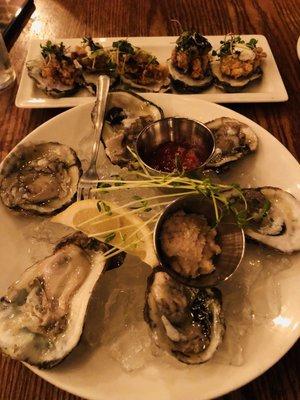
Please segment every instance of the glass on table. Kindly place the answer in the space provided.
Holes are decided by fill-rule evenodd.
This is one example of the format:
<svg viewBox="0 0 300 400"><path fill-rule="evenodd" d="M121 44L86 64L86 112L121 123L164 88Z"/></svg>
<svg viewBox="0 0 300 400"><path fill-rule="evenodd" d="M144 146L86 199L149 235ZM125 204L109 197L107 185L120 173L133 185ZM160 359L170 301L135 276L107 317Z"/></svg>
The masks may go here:
<svg viewBox="0 0 300 400"><path fill-rule="evenodd" d="M15 79L15 72L10 62L9 56L2 36L0 32L0 90L4 89L5 88L11 84Z"/></svg>

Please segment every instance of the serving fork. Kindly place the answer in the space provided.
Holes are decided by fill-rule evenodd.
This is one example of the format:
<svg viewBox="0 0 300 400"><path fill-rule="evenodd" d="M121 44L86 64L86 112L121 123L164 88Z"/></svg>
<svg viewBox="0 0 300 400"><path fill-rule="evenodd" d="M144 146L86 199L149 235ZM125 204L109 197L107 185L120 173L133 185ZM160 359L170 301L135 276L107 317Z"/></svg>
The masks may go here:
<svg viewBox="0 0 300 400"><path fill-rule="evenodd" d="M91 198L91 190L97 188L97 185L101 177L99 175L97 169L97 161L99 149L104 122L105 111L107 99L110 83L110 78L106 75L100 75L98 81L97 93L97 97L94 108L93 113L92 111L93 117L94 131L93 133L94 139L91 158L90 164L87 170L84 172L79 181L77 191L77 201L85 199Z"/></svg>

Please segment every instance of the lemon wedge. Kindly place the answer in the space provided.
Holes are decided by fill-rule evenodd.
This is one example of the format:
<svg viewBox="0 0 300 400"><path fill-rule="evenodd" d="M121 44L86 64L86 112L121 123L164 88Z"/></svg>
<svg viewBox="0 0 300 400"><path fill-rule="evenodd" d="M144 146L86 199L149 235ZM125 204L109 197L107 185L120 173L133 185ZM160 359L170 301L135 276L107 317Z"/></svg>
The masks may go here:
<svg viewBox="0 0 300 400"><path fill-rule="evenodd" d="M153 235L146 222L136 215L136 212L111 202L104 201L93 199L79 201L74 203L65 210L52 218L51 222L59 223L71 227L99 240L108 243L116 248L138 257L144 262L153 267L157 266L158 262L155 253L153 243Z"/></svg>

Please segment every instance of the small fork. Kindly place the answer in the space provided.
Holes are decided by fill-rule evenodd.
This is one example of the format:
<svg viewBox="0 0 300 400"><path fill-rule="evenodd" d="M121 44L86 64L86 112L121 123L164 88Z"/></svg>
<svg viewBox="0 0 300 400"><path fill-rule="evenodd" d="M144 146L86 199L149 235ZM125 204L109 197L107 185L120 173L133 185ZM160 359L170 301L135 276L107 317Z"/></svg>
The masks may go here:
<svg viewBox="0 0 300 400"><path fill-rule="evenodd" d="M91 198L91 190L97 188L97 185L100 179L100 177L97 171L97 161L100 143L104 122L105 111L107 99L110 83L110 78L105 75L101 75L98 80L97 97L94 108L93 112L95 112L94 118L92 118L94 123L94 141L92 151L91 161L88 169L84 172L79 181L77 191L77 201L85 199Z"/></svg>

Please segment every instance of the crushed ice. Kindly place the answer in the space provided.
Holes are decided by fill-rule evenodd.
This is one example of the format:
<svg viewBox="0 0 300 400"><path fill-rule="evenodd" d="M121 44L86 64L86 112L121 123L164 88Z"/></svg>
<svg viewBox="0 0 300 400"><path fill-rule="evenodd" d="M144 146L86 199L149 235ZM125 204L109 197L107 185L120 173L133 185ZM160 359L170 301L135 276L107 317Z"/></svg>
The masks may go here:
<svg viewBox="0 0 300 400"><path fill-rule="evenodd" d="M151 272L150 268L130 255L122 267L107 272L102 276L97 284L90 302L83 339L89 346L105 346L110 356L118 362L126 372L130 372L141 368L153 359L158 357L166 365L172 365L173 369L187 367L166 354L151 342L147 326L143 318L143 311L147 278ZM280 315L281 307L279 276L280 272L289 268L292 264L288 256L283 255L276 251L250 243L247 247L244 260L232 279L220 286L223 296L223 305L226 323L226 333L222 344L210 362L239 366L246 362L244 351L248 338L257 324L272 323L272 319ZM71 233L72 229L51 223L49 220L36 217L25 226L24 237L30 241L29 252L33 262L43 258L51 253L54 245L64 236ZM79 144L78 155L82 162L84 171L88 166L92 137L89 133ZM105 157L104 149L102 147L99 168L102 177L107 177L121 172L120 167L112 167ZM231 174L222 178L223 182L239 181L247 186L256 187L257 183L255 177L249 183L249 177L242 175L237 179ZM128 201L130 194L123 193L118 191L118 200ZM114 193L109 200L114 200Z"/></svg>
<svg viewBox="0 0 300 400"><path fill-rule="evenodd" d="M88 317L92 322L84 333L85 340L91 346L104 346L112 358L119 362L123 369L128 372L134 371L148 365L153 359L158 357L164 365L171 365L176 368L186 367L156 347L150 339L148 328L143 319L143 311L147 278L151 272L151 268L129 255L127 259L121 268L107 272L101 278L92 300ZM244 351L248 338L257 324L272 323L272 319L280 314L281 308L279 279L278 274L289 267L291 263L288 257L270 249L263 248L250 242L247 246L245 257L239 269L233 279L223 284L220 288L223 294L223 302L226 324L226 332L223 343L210 362L238 366L242 366L246 362Z"/></svg>
<svg viewBox="0 0 300 400"><path fill-rule="evenodd" d="M151 268L131 256L127 255L127 259L122 267L105 273L98 283L90 304L84 339L91 347L100 345L105 346L111 357L120 363L123 369L128 372L137 370L153 360L153 357L159 357L163 363L181 364L175 360L171 360L151 342L148 327L143 318L143 311L147 278L151 272ZM233 278L220 286L223 296L223 303L226 325L226 333L222 344L211 362L239 366L246 362L244 351L248 338L257 324L272 323L272 319L280 315L281 310L280 287L278 274L292 265L289 257L274 250L268 249L259 245L250 243L247 247L244 260ZM69 228L52 223L48 219L36 218L24 228L24 235L30 242L30 254L33 263L51 254L54 246L60 239L73 231Z"/></svg>

